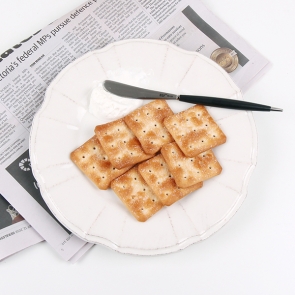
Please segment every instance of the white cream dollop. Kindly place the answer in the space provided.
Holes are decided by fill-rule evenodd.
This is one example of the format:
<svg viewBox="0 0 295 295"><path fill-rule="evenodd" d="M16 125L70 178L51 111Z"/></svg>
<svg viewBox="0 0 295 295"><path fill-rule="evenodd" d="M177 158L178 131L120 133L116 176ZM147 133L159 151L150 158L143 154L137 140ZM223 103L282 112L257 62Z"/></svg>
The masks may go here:
<svg viewBox="0 0 295 295"><path fill-rule="evenodd" d="M98 83L96 87L92 91L90 99L89 108L89 112L95 116L100 118L102 117L109 120L113 120L121 118L142 105L144 100L138 99L131 99L117 96L110 93L106 91L103 87L102 83Z"/></svg>

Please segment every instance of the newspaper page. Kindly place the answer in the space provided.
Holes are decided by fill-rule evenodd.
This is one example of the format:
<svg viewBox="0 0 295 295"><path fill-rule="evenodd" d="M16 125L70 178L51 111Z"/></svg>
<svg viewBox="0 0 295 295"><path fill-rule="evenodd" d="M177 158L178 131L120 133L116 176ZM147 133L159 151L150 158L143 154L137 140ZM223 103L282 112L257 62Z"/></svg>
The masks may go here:
<svg viewBox="0 0 295 295"><path fill-rule="evenodd" d="M32 227L18 212L13 206L6 201L4 197L0 193L0 261L7 257L28 247L43 241L43 239Z"/></svg>
<svg viewBox="0 0 295 295"><path fill-rule="evenodd" d="M184 49L198 52L213 60L229 73L231 77L238 86L244 92L268 70L270 65L269 61L266 59L227 26L218 19L199 1L192 1L182 7L181 10L175 13L174 17L169 20L158 29L150 35L152 38L170 42ZM151 2L149 1L141 1L144 2Z"/></svg>
<svg viewBox="0 0 295 295"><path fill-rule="evenodd" d="M55 76L66 66L80 56L90 51L101 48L108 44L117 40L147 38L167 41L185 49L198 52L212 58L229 73L240 88L244 91L266 71L269 62L207 9L200 0L92 0L86 2L72 11L0 54L0 176L1 180L0 191L34 228L64 259L68 260L80 250L89 247L81 240L72 234L55 220L42 198L38 185L31 172L28 146L30 130L34 116L42 103L46 89ZM221 50L216 54L217 49Z"/></svg>

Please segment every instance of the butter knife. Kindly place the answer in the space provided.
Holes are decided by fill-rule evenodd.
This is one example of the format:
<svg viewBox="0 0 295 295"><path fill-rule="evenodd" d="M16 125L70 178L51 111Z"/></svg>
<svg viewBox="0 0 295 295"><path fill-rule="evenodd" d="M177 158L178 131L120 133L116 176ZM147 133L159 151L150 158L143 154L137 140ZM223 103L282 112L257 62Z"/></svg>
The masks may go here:
<svg viewBox="0 0 295 295"><path fill-rule="evenodd" d="M157 99L174 100L178 100L184 102L209 106L232 109L252 111L278 111L282 112L283 109L255 103L238 100L223 98L206 96L174 94L146 89L125 84L110 80L104 80L103 85L104 89L109 92L118 96L134 99Z"/></svg>

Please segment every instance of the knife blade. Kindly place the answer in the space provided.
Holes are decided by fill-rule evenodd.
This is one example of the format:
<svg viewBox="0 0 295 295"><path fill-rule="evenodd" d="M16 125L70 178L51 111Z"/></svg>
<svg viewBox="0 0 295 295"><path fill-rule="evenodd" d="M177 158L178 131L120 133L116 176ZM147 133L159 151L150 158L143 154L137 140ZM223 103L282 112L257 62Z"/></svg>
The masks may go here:
<svg viewBox="0 0 295 295"><path fill-rule="evenodd" d="M199 104L209 106L232 109L252 111L278 111L282 112L283 109L260 104L245 101L223 98L207 96L174 94L137 87L110 80L104 80L103 85L104 89L109 92L118 96L134 99L154 99L177 100L188 103Z"/></svg>

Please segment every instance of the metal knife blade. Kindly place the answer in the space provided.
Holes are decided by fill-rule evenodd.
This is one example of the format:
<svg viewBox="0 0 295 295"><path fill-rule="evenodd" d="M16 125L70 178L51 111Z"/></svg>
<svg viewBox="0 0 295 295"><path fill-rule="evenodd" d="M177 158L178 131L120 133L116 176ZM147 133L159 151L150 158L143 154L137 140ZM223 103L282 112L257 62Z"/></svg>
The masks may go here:
<svg viewBox="0 0 295 295"><path fill-rule="evenodd" d="M178 95L162 92L146 89L133 86L109 80L105 80L103 83L103 86L105 90L113 94L123 97L138 99L160 99L158 98L165 99L169 99L176 100L178 99Z"/></svg>

